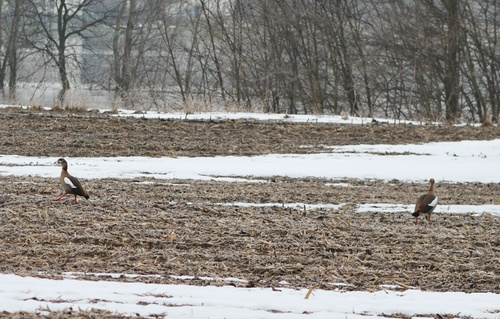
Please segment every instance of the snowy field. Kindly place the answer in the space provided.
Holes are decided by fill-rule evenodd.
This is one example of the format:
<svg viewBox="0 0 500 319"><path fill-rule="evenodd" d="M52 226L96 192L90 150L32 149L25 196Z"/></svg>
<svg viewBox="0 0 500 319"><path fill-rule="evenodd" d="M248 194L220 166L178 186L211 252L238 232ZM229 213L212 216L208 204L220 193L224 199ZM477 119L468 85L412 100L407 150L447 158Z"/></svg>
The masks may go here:
<svg viewBox="0 0 500 319"><path fill-rule="evenodd" d="M18 310L43 312L48 309L52 311L67 309L102 309L122 314L149 316L163 314L167 318L280 318L371 319L394 315L398 318L418 315L433 318L436 314L470 318L500 318L500 295L490 293L480 294L423 292L416 290L408 290L401 292L382 290L375 292L342 292L314 290L307 300L308 290L246 288L178 285L166 285L135 283L77 281L69 279L53 281L45 279L25 278L12 275L0 275L0 310L12 312Z"/></svg>
<svg viewBox="0 0 500 319"><path fill-rule="evenodd" d="M313 290L307 299L308 290L281 289L277 290L257 288L246 289L231 287L201 287L186 285L167 285L76 280L72 274L65 274L65 280L52 280L22 277L9 274L0 274L0 311L27 311L40 313L71 308L85 310L102 309L121 314L149 316L159 315L172 318L361 318L434 318L438 313L444 318L500 318L500 295L491 293L439 293L411 289L400 291L399 287L383 287L377 292L349 292ZM133 157L107 158L70 158L73 173L81 179L153 177L157 179L184 179L219 180L238 183L249 177L255 182L260 182L258 177L285 176L293 178L312 177L335 179L349 178L390 180L395 179L422 183L425 190L428 178L434 177L437 182L463 182L500 183L500 175L496 174L500 160L500 140L418 144L420 145L354 145L341 147L325 145L323 153L303 155L270 155L249 157L181 158L155 158ZM57 158L30 157L7 155L0 155L0 176L38 176L52 178L59 176L59 168L53 165ZM364 119L343 120L339 117L293 116L289 117L252 114L252 120L310 121L340 123L364 123ZM500 203L491 205L467 206L438 206L435 213L451 211L457 213L488 213L500 216ZM411 208L406 203L399 205L367 204L358 206L357 211L407 211ZM197 119L249 117L245 114L210 114L196 115ZM148 114L149 117L179 117L182 115ZM144 116L125 112L121 113L126 116ZM234 203L234 205L259 205L250 203ZM289 203L289 205L302 205L302 203Z"/></svg>

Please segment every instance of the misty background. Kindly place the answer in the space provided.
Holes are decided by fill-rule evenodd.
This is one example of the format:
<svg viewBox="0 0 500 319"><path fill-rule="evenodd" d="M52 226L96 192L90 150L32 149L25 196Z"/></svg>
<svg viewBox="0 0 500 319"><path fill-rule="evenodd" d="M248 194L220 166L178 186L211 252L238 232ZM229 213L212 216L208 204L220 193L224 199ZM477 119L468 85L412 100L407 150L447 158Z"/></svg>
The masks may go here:
<svg viewBox="0 0 500 319"><path fill-rule="evenodd" d="M500 0L427 0L405 1L379 0L73 0L0 0L0 103L63 108L98 108L193 112L198 111L242 111L299 114L338 114L369 117L377 116L424 121L498 122L500 110L499 59Z"/></svg>

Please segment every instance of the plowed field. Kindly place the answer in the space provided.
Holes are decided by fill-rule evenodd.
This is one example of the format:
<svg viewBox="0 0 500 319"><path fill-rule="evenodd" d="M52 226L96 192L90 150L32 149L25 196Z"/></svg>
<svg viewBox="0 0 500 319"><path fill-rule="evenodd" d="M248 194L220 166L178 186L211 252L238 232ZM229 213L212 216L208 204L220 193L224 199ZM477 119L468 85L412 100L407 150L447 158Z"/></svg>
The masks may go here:
<svg viewBox="0 0 500 319"><path fill-rule="evenodd" d="M138 277L106 278L112 280L178 283L180 276L190 276L186 283L201 285L228 284L221 278L240 278L232 283L239 286L294 287L313 287L326 289L369 290L380 289L380 285L397 285L401 288L413 287L435 291L500 292L500 218L489 214L434 214L432 226L415 226L410 212L393 213L387 212L356 213L357 205L367 203L412 204L427 188L425 175L420 184L401 181L303 179L269 178L263 183L231 183L216 181L138 179L134 180L116 179L82 180L91 197L73 206L69 197L57 203L52 200L60 194L58 182L59 168L54 166L54 178L0 176L0 272L57 278L67 272L81 273L81 277L93 279L95 273L118 273L143 275ZM0 154L59 157L138 156L178 156L255 155L277 153L311 153L324 151L322 145L389 144L500 138L498 127L392 125L386 124L351 125L244 121L192 121L124 118L94 113L37 112L18 109L0 109ZM500 203L500 184L457 184L438 183L436 189L441 205ZM338 208L305 209L300 205L289 207L289 203L342 205Z"/></svg>

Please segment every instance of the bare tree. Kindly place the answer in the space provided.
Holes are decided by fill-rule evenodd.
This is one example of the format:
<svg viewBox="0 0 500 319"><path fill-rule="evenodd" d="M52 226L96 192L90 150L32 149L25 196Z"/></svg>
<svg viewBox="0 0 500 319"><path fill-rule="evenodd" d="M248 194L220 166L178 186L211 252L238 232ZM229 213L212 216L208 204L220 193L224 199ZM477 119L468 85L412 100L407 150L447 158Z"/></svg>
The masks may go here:
<svg viewBox="0 0 500 319"><path fill-rule="evenodd" d="M361 5L355 1L344 0L342 1L330 2L322 3L321 8L322 18L322 23L327 23L327 27L324 29L326 42L330 56L331 67L339 70L338 76L340 77L339 82L342 83L344 93L349 107L347 111L352 115L361 115L359 101L359 90L356 86L355 57L364 58L357 55L355 48L360 49L363 44L358 41L362 40L354 26L360 18L356 13L355 8Z"/></svg>
<svg viewBox="0 0 500 319"><path fill-rule="evenodd" d="M0 87L3 88L7 70L9 75L9 100L14 101L16 97L17 71L18 68L19 52L18 48L19 44L19 31L21 20L21 0L14 0L8 4L13 14L7 19L1 19L8 22L9 27L6 33L8 39L6 45L4 46L3 43L2 31L4 26L1 27L0 34L0 47L4 47L5 47L5 51L3 60L0 67ZM0 16L2 16L3 0L0 3Z"/></svg>
<svg viewBox="0 0 500 319"><path fill-rule="evenodd" d="M224 109L227 109L227 104L225 88L224 81L224 73L220 59L220 50L217 49L217 38L213 25L213 21L222 16L221 6L221 0L213 1L209 6L207 0L201 0L201 10L204 17L208 33L208 47L210 50L209 52L214 65L214 72L220 89L220 93L224 104Z"/></svg>
<svg viewBox="0 0 500 319"><path fill-rule="evenodd" d="M446 20L448 29L445 36L445 44L447 54L445 60L445 72L444 83L446 107L446 119L452 122L460 121L461 109L459 102L460 88L460 73L459 56L463 46L462 41L460 21L459 6L460 1L454 0L443 0L443 5L446 11Z"/></svg>
<svg viewBox="0 0 500 319"><path fill-rule="evenodd" d="M471 120L477 119L481 122L490 121L489 116L491 116L491 120L496 123L499 121L500 103L500 94L498 72L500 68L499 49L499 19L500 9L498 0L489 0L472 3L465 2L463 25L466 35L467 41L465 41L464 64L462 72L465 78L462 88L462 94L468 106Z"/></svg>
<svg viewBox="0 0 500 319"><path fill-rule="evenodd" d="M194 67L195 63L200 69L200 63L196 64L201 58L200 49L198 45L198 39L201 35L200 27L201 17L199 7L190 8L188 1L180 1L175 5L167 6L164 4L161 11L161 23L158 29L160 37L160 42L157 48L158 55L161 59L158 62L159 70L170 77L162 80L163 88L168 88L170 83L178 87L181 96L184 109L188 111L193 100L193 88L200 85L194 82L195 72Z"/></svg>
<svg viewBox="0 0 500 319"><path fill-rule="evenodd" d="M53 7L45 5L38 0L26 0L31 8L25 14L31 24L25 31L24 38L32 48L48 57L48 64L52 63L56 66L62 88L59 93L58 100L61 107L64 106L65 95L71 87L68 66L69 60L79 64L78 59L82 40L86 37L90 36L92 29L100 25L105 19L105 13L101 15L94 14L90 14L94 6L100 7L98 0L82 0L78 1L64 0L57 0L53 2Z"/></svg>
<svg viewBox="0 0 500 319"><path fill-rule="evenodd" d="M130 91L135 75L132 59L132 53L134 46L134 29L136 28L137 18L137 0L126 0L122 2L116 21L113 42L113 58L114 72L113 76L115 81L115 97L117 96L121 97L126 107L132 106L133 100L130 96ZM128 17L125 26L123 45L119 41L121 36L124 16L126 12Z"/></svg>

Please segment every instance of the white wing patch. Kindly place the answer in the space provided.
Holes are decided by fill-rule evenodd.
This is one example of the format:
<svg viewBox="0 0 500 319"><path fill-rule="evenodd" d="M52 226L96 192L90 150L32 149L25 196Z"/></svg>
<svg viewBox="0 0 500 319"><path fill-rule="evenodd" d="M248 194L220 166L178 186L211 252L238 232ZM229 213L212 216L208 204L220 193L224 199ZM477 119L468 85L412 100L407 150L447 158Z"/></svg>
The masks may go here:
<svg viewBox="0 0 500 319"><path fill-rule="evenodd" d="M68 177L65 177L64 180L64 182L72 188L75 189L77 188L71 181Z"/></svg>
<svg viewBox="0 0 500 319"><path fill-rule="evenodd" d="M434 200L429 204L427 205L429 206L434 207L436 206L438 201L438 197L436 196Z"/></svg>

